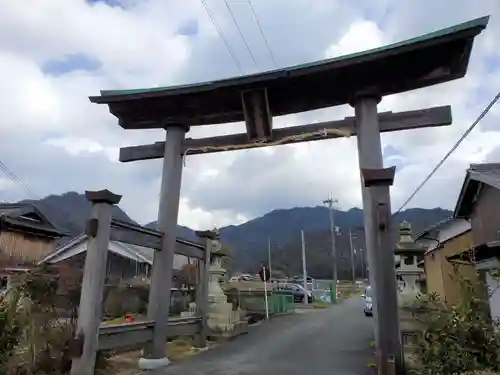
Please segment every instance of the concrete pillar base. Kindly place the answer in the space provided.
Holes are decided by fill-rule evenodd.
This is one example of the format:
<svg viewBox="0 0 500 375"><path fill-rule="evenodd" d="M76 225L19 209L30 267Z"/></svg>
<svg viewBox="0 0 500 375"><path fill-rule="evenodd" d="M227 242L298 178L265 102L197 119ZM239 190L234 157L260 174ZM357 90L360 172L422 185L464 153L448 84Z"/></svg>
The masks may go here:
<svg viewBox="0 0 500 375"><path fill-rule="evenodd" d="M153 370L161 368L168 366L170 362L168 358L164 357L165 358L154 359L144 358L140 358L138 362L138 365L139 369L144 370Z"/></svg>

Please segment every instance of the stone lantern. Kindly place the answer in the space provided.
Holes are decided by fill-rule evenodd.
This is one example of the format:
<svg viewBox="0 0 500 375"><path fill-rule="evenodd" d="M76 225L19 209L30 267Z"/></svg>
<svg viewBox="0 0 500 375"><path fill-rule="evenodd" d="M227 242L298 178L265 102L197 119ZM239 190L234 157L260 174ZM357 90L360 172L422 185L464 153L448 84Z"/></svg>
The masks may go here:
<svg viewBox="0 0 500 375"><path fill-rule="evenodd" d="M399 240L396 245L395 251L395 255L399 257L399 268L397 265L396 273L398 280L399 291L401 295L415 295L420 293L420 284L425 272L418 264L422 259L425 252L426 248L414 241L412 234L411 223L404 221L400 225L399 236Z"/></svg>
<svg viewBox="0 0 500 375"><path fill-rule="evenodd" d="M227 271L223 266L223 259L229 255L224 250L221 243L219 231L215 228L213 232L214 235L211 241L209 274L208 295L208 319L207 324L210 331L209 335L215 338L229 338L245 332L247 328L247 323L244 317L244 312L238 308L235 310L232 303L228 303L227 297L221 286Z"/></svg>

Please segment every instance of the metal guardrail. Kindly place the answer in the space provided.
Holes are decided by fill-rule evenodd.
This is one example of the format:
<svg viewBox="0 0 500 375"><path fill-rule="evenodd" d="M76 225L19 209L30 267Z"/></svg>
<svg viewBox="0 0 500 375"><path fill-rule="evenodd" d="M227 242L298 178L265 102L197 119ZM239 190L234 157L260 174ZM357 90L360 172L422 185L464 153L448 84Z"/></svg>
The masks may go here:
<svg viewBox="0 0 500 375"><path fill-rule="evenodd" d="M140 345L151 341L153 337L154 321L139 322L120 324L101 325L99 332L99 337L98 346L99 350L109 350L118 349ZM186 335L194 335L200 332L202 328L202 317L179 317L179 318L169 318L169 338Z"/></svg>

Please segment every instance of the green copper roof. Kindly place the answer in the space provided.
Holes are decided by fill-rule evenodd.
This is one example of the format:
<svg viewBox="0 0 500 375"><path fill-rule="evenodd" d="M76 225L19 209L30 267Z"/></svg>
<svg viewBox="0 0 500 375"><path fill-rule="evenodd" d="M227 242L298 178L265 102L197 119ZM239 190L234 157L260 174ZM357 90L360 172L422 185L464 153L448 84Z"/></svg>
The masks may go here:
<svg viewBox="0 0 500 375"><path fill-rule="evenodd" d="M412 39L376 49L339 57L262 73L196 84L135 90L102 91L101 96L90 97L90 102L108 104L110 113L118 118L120 126L126 129L164 128L170 126L196 126L246 121L242 103L242 92L265 89L267 104L273 117L337 106L349 103L361 92L372 91L381 96L391 95L451 81L465 76L475 37L487 26L488 16L469 22Z"/></svg>
<svg viewBox="0 0 500 375"><path fill-rule="evenodd" d="M101 90L101 97L90 97L92 102L108 103L105 97L116 97L116 99L126 99L126 96L133 95L135 99L139 94L160 94L164 95L197 92L208 90L212 90L220 87L237 85L262 81L279 77L304 74L313 69L320 69L326 65L346 63L344 64L354 63L359 59L369 58L374 59L393 53L398 53L401 48L416 46L435 39L453 35L453 34L476 28L483 29L488 25L489 16L480 18L413 38L385 46L356 53L318 61L260 73L232 78L191 84L141 89L117 90Z"/></svg>

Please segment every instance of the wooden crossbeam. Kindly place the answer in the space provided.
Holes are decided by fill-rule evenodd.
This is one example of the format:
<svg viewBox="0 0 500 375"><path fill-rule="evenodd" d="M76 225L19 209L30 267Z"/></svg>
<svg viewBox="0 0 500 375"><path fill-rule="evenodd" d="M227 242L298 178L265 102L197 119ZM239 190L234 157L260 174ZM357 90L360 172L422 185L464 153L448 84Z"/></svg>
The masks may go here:
<svg viewBox="0 0 500 375"><path fill-rule="evenodd" d="M162 243L163 233L155 230L150 229L134 224L120 220L112 219L111 227L110 240L154 249L158 251L162 251ZM204 259L205 255L205 250L203 245L194 243L180 238L176 238L175 253L181 255L197 259Z"/></svg>
<svg viewBox="0 0 500 375"><path fill-rule="evenodd" d="M332 121L275 129L272 134L272 141L249 143L247 134L237 134L195 139L189 138L185 140L183 149L185 154L192 155L233 150L247 148L257 148L285 144L336 138L356 135L355 117L347 117L342 120ZM407 111L395 113L387 112L379 114L379 126L381 132L388 132L429 127L446 126L452 124L451 106L442 106L419 110ZM119 161L126 162L163 158L164 154L165 142L157 142L153 144L120 148Z"/></svg>
<svg viewBox="0 0 500 375"><path fill-rule="evenodd" d="M135 347L152 341L153 337L154 321L139 322L108 325L101 325L99 329L99 335L98 344L99 350L115 350L125 348ZM168 318L168 324L169 328L167 337L171 338L188 335L192 336L200 332L202 328L202 321L201 317L192 317Z"/></svg>

